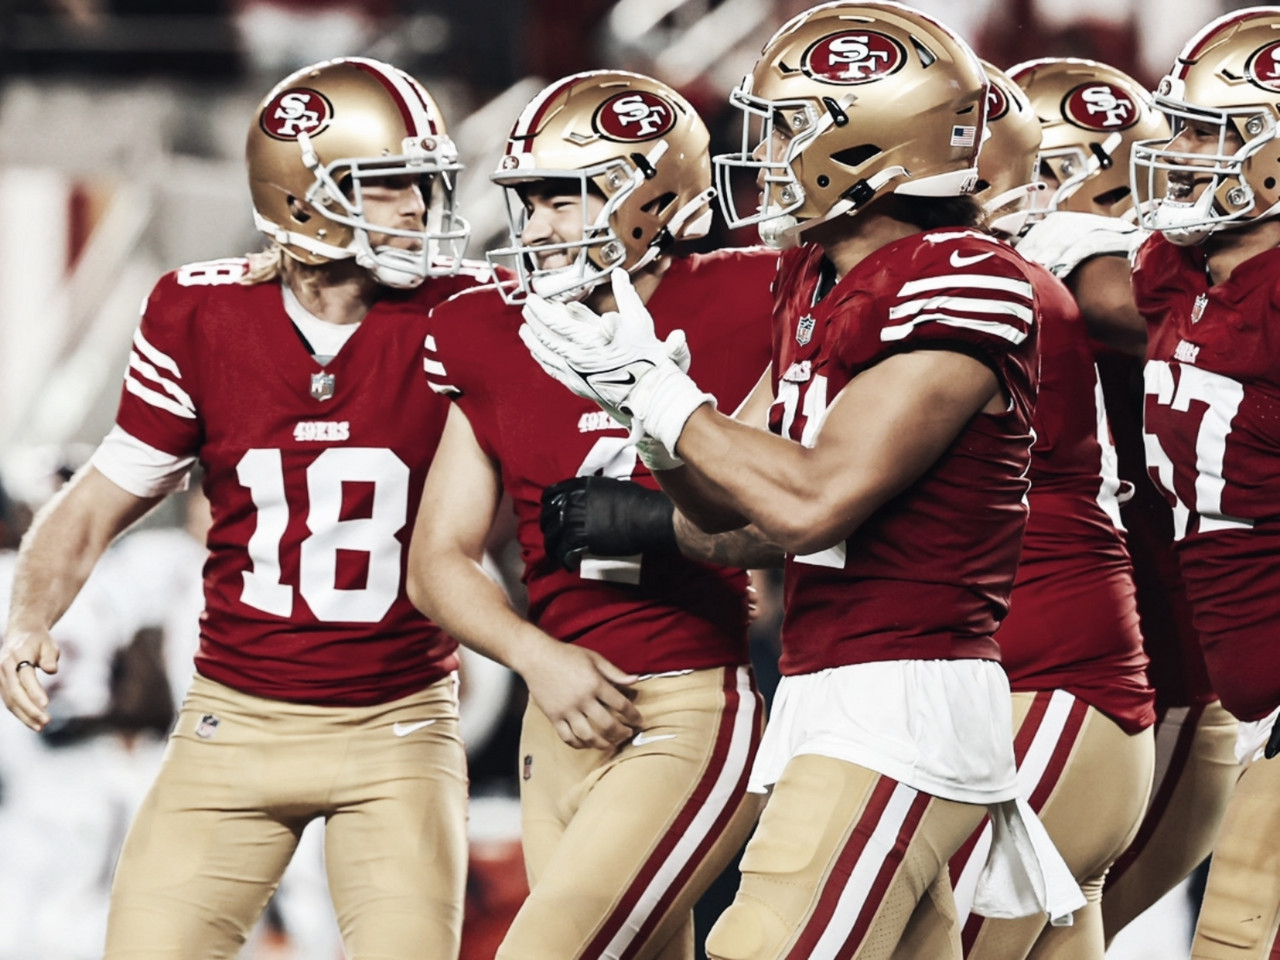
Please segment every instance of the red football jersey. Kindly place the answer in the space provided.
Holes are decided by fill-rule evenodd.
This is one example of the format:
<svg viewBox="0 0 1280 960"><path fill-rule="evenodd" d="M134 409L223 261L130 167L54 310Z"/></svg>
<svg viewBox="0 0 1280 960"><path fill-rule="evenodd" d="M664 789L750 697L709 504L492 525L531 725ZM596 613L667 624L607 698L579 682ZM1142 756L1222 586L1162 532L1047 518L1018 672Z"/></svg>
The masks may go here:
<svg viewBox="0 0 1280 960"><path fill-rule="evenodd" d="M567 477L591 475L625 478L657 488L623 429L591 401L580 399L548 378L520 341L521 309L505 304L495 289L471 290L435 309L432 318L433 349L427 351L427 376L437 389L451 395L467 417L483 450L500 465L502 482L514 505L530 603L529 618L551 635L595 650L626 671L650 673L746 663L745 573L699 563L678 556L646 557L641 562L637 583L608 582L565 571L546 555L539 523L542 490ZM747 396L769 362L770 286L776 272L777 254L750 248L675 259L648 305L660 338L680 327L686 331L692 355L691 377L729 413Z"/></svg>
<svg viewBox="0 0 1280 960"><path fill-rule="evenodd" d="M1062 283L1040 265L1029 264L1040 317L1041 380L1033 420L1034 434L1030 471L1029 516L1009 611L996 636L1013 691L1065 690L1111 717L1131 733L1154 723L1153 692L1147 681L1131 565L1119 530L1118 477L1088 333L1075 300Z"/></svg>
<svg viewBox="0 0 1280 960"><path fill-rule="evenodd" d="M322 368L312 357L286 312L279 283L239 284L248 261L231 259L185 266L160 279L147 302L126 373L116 423L132 436L175 457L198 456L212 512L197 670L206 677L253 695L312 704L361 705L398 700L456 669L456 644L413 608L404 592L406 553L425 476L443 427L448 405L421 380L421 351L430 307L479 280L469 275L429 280L415 291L386 291L336 357Z"/></svg>
<svg viewBox="0 0 1280 960"><path fill-rule="evenodd" d="M813 556L787 557L781 672L794 675L847 664L892 659L999 658L992 635L1006 613L1027 514L1025 501L1038 368L1035 298L1027 263L1008 246L975 230L945 229L915 234L878 249L818 300L824 259L821 248L806 245L783 256L777 285L771 430L803 443L811 442L831 401L858 374L894 353L918 349L947 349L974 355L994 371L1012 404L1006 414L976 414L945 453L915 484L879 509L841 544Z"/></svg>
<svg viewBox="0 0 1280 960"><path fill-rule="evenodd" d="M1280 250L1269 250L1239 265L1226 282L1210 287L1201 248L1178 248L1157 234L1140 248L1134 271L1135 298L1148 324L1145 419L1148 471L1172 505L1178 556L1211 678L1224 706L1241 720L1258 720L1280 704L1280 658L1276 658L1276 626L1280 621Z"/></svg>

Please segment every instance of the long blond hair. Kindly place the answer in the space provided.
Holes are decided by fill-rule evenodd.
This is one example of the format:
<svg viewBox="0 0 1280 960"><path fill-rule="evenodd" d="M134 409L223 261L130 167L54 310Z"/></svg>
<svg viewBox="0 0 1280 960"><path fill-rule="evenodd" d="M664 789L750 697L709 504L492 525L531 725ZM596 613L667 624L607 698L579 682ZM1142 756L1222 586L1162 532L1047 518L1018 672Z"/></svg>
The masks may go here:
<svg viewBox="0 0 1280 960"><path fill-rule="evenodd" d="M239 281L243 286L275 281L282 278L285 271L285 259L287 255L283 247L271 240L266 249L245 255L250 267Z"/></svg>

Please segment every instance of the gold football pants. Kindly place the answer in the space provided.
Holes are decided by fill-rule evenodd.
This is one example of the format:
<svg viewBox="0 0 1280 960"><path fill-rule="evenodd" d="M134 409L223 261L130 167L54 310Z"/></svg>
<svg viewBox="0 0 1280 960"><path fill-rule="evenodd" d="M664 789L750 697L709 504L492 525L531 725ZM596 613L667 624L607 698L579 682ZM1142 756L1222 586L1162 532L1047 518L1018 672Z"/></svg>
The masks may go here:
<svg viewBox="0 0 1280 960"><path fill-rule="evenodd" d="M371 707L323 707L260 699L197 676L184 704L157 779L129 831L114 880L107 936L106 960L219 960L236 956L276 886L306 824L317 816L326 818L325 855L330 888L349 960L451 960L458 952L466 858L466 773L452 676L408 697Z"/></svg>
<svg viewBox="0 0 1280 960"><path fill-rule="evenodd" d="M758 798L744 791L762 728L763 708L747 667L727 667L646 679L638 683L636 703L645 724L639 735L611 750L573 749L564 743L544 715L532 703L526 711L521 742L523 844L531 891L498 951L498 960L693 960L692 906L740 848L757 816Z"/></svg>

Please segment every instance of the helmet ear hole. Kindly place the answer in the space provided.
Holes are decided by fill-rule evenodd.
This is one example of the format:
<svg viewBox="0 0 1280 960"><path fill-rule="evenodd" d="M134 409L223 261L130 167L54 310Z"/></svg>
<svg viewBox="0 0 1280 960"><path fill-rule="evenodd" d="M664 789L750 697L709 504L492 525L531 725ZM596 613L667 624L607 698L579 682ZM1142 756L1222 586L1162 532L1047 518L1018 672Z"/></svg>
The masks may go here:
<svg viewBox="0 0 1280 960"><path fill-rule="evenodd" d="M832 155L832 160L842 165L852 168L858 167L883 151L879 146L871 144L863 144L837 152Z"/></svg>
<svg viewBox="0 0 1280 960"><path fill-rule="evenodd" d="M661 216L676 198L675 192L667 192L651 200L642 206L643 213L653 216Z"/></svg>
<svg viewBox="0 0 1280 960"><path fill-rule="evenodd" d="M295 196L290 196L287 202L290 216L296 223L307 223L313 216L306 208L301 200Z"/></svg>

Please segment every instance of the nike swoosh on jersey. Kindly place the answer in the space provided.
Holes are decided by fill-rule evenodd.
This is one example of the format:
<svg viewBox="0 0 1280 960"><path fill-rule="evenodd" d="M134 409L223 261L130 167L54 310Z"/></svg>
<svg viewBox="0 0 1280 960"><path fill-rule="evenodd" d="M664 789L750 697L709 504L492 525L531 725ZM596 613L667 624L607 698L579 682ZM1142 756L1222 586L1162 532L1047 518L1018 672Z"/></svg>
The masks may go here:
<svg viewBox="0 0 1280 960"><path fill-rule="evenodd" d="M661 741L676 739L676 735L648 735L642 732L636 735L632 742L633 745L638 747Z"/></svg>
<svg viewBox="0 0 1280 960"><path fill-rule="evenodd" d="M393 726L393 732L396 737L403 737L428 726L435 723L436 719L430 719L424 721L407 723L405 722L396 722Z"/></svg>
<svg viewBox="0 0 1280 960"><path fill-rule="evenodd" d="M957 268L961 268L973 265L993 256L992 252L968 256L963 256L957 251L952 251L950 258L950 266Z"/></svg>

